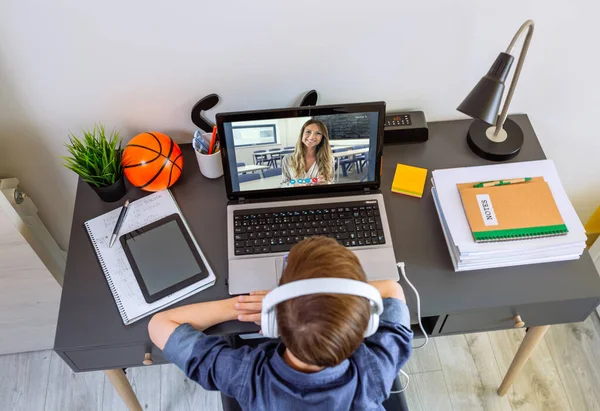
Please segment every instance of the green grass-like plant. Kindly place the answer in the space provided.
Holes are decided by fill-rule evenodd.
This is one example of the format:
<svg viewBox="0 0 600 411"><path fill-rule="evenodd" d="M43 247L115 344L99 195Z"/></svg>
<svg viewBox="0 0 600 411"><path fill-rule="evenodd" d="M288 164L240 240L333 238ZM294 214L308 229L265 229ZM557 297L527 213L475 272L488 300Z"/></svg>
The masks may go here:
<svg viewBox="0 0 600 411"><path fill-rule="evenodd" d="M70 132L69 138L70 142L64 145L71 156L62 157L65 162L64 166L76 173L85 181L93 186L100 187L110 186L118 181L123 174L121 139L118 131L114 130L107 135L105 127L101 124L95 126L92 130L82 130L83 136L81 139Z"/></svg>

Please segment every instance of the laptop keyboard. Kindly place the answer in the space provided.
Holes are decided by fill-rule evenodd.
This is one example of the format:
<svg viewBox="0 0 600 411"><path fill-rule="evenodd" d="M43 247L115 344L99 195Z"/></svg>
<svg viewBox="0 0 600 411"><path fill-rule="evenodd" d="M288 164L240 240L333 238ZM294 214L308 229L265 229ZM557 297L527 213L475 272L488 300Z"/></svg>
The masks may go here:
<svg viewBox="0 0 600 411"><path fill-rule="evenodd" d="M370 201L321 205L313 205L234 211L234 231L235 255L250 255L281 252L289 251L296 243L313 236L324 236L337 240L339 244L349 247L353 247L386 244L379 210L377 201Z"/></svg>

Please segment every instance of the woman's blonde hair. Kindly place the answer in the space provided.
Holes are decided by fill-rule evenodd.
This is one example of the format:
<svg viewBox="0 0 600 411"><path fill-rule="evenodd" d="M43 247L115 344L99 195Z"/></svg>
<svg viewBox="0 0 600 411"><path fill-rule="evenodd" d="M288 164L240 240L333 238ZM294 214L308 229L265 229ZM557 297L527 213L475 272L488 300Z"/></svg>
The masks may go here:
<svg viewBox="0 0 600 411"><path fill-rule="evenodd" d="M321 141L316 148L316 161L319 172L319 175L323 175L326 180L329 181L333 179L333 169L332 165L333 161L332 151L329 142L328 130L325 124L319 120L311 119L306 121L302 127L300 133L294 152L291 157L290 164L295 173L296 176L300 176L304 174L306 165L305 155L307 150L301 140L306 127L312 124L316 124L320 128L322 135Z"/></svg>

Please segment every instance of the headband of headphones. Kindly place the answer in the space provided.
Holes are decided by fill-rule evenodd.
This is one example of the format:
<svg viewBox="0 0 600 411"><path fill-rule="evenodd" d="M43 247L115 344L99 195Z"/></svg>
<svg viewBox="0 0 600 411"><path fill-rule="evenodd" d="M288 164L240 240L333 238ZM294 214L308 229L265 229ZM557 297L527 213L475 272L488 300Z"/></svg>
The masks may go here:
<svg viewBox="0 0 600 411"><path fill-rule="evenodd" d="M354 280L338 278L316 278L291 282L278 287L273 290L266 295L262 302L261 324L262 328L262 332L265 337L274 338L278 337L276 306L285 301L302 296L317 294L337 294L352 295L367 298L370 303L371 310L368 327L365 333L365 338L375 333L379 324L379 317L383 311L383 304L381 296L378 290L370 284L363 282Z"/></svg>

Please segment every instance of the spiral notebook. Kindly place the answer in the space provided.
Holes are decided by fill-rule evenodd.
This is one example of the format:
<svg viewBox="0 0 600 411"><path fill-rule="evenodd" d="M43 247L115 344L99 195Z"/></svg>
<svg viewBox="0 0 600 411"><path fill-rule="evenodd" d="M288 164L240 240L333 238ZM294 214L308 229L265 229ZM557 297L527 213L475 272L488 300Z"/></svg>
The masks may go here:
<svg viewBox="0 0 600 411"><path fill-rule="evenodd" d="M506 241L564 235L569 232L563 220L547 182L541 177L537 177L527 182L514 184L475 188L472 183L463 183L457 185L473 237L476 242L483 242Z"/></svg>
<svg viewBox="0 0 600 411"><path fill-rule="evenodd" d="M201 291L215 284L216 277L194 238L186 221L169 190L164 190L152 194L131 203L125 220L119 233L124 234L140 228L175 213L180 215L198 251L205 263L209 273L208 277L166 297L152 303L146 303L120 242L116 241L112 248L108 246L110 237L117 221L121 208L116 209L88 221L84 225L90 238L124 324L128 325Z"/></svg>

